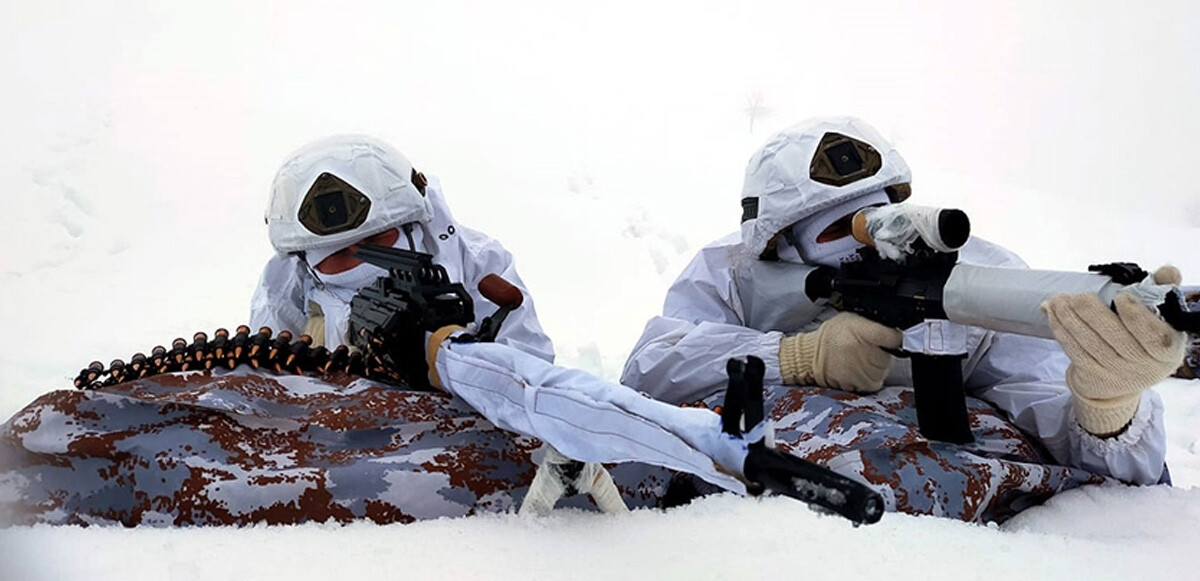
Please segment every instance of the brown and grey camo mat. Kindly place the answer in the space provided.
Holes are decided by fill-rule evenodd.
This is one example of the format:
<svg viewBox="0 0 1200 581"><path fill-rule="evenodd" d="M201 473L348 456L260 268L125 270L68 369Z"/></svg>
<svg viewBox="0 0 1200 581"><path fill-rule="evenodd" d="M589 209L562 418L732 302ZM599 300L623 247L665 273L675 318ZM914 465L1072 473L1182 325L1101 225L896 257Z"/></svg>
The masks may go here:
<svg viewBox="0 0 1200 581"><path fill-rule="evenodd" d="M0 524L117 524L133 526L284 524L365 520L389 523L517 510L536 469L532 457L540 441L499 430L460 401L445 394L399 390L362 379L271 375L241 367L233 371L171 373L93 390L58 390L43 395L0 426ZM977 521L1001 520L1064 489L1104 480L1084 471L1052 465L1042 450L982 402L970 400L977 443L964 447L930 443L917 433L910 391L891 388L868 398L824 389L775 389L768 392L779 446L877 485L892 510ZM673 474L661 468L632 463L612 467L613 476L630 508L663 506ZM574 498L566 506L592 507L588 498Z"/></svg>

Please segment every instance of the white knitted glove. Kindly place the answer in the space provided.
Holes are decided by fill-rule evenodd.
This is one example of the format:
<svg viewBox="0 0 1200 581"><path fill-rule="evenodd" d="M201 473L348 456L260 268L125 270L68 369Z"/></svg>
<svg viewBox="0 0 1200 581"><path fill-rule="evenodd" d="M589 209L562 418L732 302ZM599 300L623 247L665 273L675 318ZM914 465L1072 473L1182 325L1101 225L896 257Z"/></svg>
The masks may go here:
<svg viewBox="0 0 1200 581"><path fill-rule="evenodd" d="M784 383L797 385L814 384L824 387L859 393L872 393L880 390L893 357L882 349L899 349L904 335L897 329L886 327L853 313L843 312L826 321L814 332L785 337L780 341L779 360Z"/></svg>
<svg viewBox="0 0 1200 581"><path fill-rule="evenodd" d="M1073 395L1076 417L1080 425L1091 434L1103 437L1115 435L1123 430L1135 415L1143 391L1166 378L1177 369L1184 355L1186 335L1170 327L1132 295L1124 292L1114 298L1115 313L1094 294L1058 295L1040 306L1048 315L1051 331L1070 359L1066 380Z"/></svg>

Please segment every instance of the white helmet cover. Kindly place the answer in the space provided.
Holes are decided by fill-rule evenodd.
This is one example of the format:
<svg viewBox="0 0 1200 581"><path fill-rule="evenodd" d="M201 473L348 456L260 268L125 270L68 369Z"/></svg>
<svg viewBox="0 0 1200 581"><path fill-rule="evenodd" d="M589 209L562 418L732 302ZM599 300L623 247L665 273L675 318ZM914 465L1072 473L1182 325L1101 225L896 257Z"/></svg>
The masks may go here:
<svg viewBox="0 0 1200 581"><path fill-rule="evenodd" d="M776 134L752 157L747 167L742 195L743 219L741 230L743 245L748 253L759 257L774 236L803 218L849 199L911 181L910 169L897 151L873 127L854 117L832 117L806 120ZM837 165L836 161L813 158L819 153L823 140L843 137L867 145L878 154L878 169L872 166L847 183L835 185L814 179L817 166L823 164L829 172Z"/></svg>
<svg viewBox="0 0 1200 581"><path fill-rule="evenodd" d="M341 249L369 236L407 222L427 222L433 214L429 202L411 181L413 170L411 163L399 152L382 141L363 135L339 135L311 142L290 155L282 165L273 181L266 216L271 243L277 252L284 254L315 249ZM317 234L301 223L299 213L306 196L319 176L329 173L356 189L371 202L364 221L352 229L324 235Z"/></svg>

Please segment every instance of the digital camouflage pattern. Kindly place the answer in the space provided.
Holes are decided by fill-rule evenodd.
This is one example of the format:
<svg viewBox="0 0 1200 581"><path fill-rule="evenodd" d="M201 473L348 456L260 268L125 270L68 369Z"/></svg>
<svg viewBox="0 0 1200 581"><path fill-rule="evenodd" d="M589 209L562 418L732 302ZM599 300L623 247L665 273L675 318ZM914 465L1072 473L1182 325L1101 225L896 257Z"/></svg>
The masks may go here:
<svg viewBox="0 0 1200 581"><path fill-rule="evenodd" d="M439 393L402 391L362 379L264 375L242 367L235 371L172 373L94 390L60 390L43 395L0 427L0 522L9 524L238 525L257 523L347 522L359 519L388 523L514 510L519 506L537 469L530 457L542 446L538 440L501 431L454 397ZM666 469L626 463L611 472L630 507L651 506L662 496L671 475ZM590 498L578 497L562 505L591 507Z"/></svg>
<svg viewBox="0 0 1200 581"><path fill-rule="evenodd" d="M541 442L500 430L457 399L443 394L399 390L362 379L267 375L242 367L235 371L173 373L94 390L60 390L40 397L0 427L0 524L240 525L258 523L346 522L363 519L387 523L517 510L535 473L534 454ZM1042 448L981 400L968 399L976 442L965 447L931 442L918 434L911 390L890 388L869 397L818 388L766 388L779 447L870 483L883 495L889 510L948 517L974 522L1000 521L1065 489L1106 480L1086 471L1054 465ZM680 502L678 486L668 495L673 475L665 469L632 463L612 467L614 479L630 507L668 506ZM589 499L576 497L565 505L593 508Z"/></svg>
<svg viewBox="0 0 1200 581"><path fill-rule="evenodd" d="M868 483L882 495L889 511L954 518L972 522L1001 522L1032 505L1040 504L1056 493L1082 485L1103 483L1107 479L1085 470L1058 466L1040 444L1013 426L1000 412L982 400L967 398L974 443L961 445L929 441L919 434L913 390L892 387L868 396L821 388L775 388L767 393L776 423L776 445L802 457Z"/></svg>

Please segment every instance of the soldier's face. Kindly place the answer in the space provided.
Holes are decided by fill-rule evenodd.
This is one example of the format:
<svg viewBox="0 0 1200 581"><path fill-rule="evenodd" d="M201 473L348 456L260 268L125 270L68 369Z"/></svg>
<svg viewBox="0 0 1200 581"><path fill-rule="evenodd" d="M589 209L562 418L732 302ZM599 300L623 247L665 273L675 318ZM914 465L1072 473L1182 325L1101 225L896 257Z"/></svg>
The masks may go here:
<svg viewBox="0 0 1200 581"><path fill-rule="evenodd" d="M342 273L360 265L363 261L354 257L358 244L365 243L391 247L398 241L400 233L396 227L363 239L357 243L327 257L314 267L318 272L329 275Z"/></svg>
<svg viewBox="0 0 1200 581"><path fill-rule="evenodd" d="M825 243L834 241L851 235L852 231L852 220L859 210L855 210L838 219L820 232L816 238L816 243Z"/></svg>

